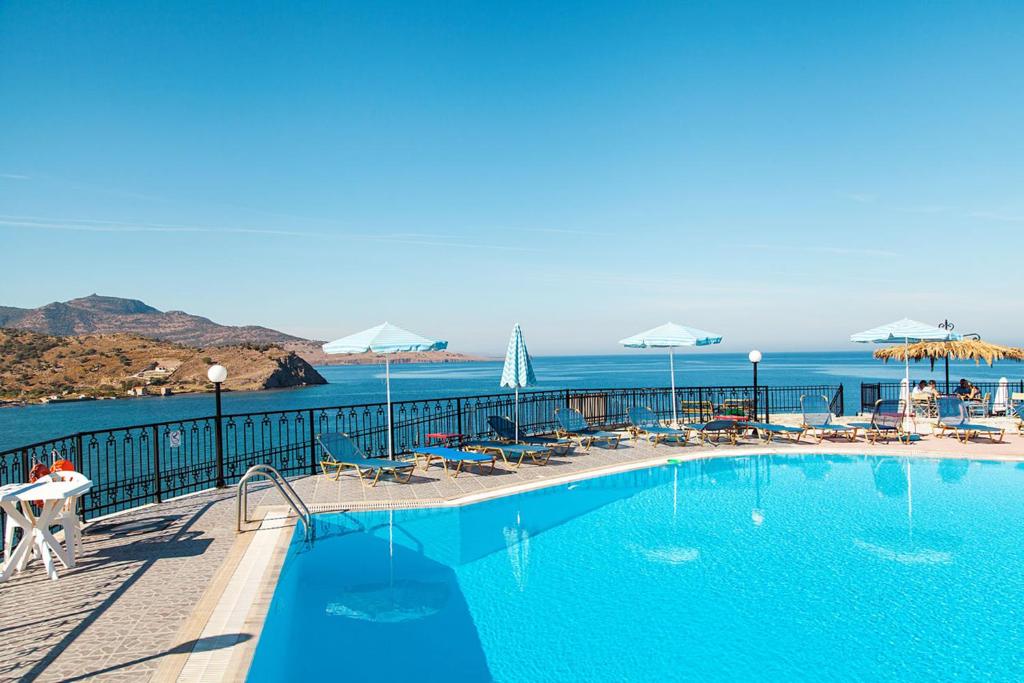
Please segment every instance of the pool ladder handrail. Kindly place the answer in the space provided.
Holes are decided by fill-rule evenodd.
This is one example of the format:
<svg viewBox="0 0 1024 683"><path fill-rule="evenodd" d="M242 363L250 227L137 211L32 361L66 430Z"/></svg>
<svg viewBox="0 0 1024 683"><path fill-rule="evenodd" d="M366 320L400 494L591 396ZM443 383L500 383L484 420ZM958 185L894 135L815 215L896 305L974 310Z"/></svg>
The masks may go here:
<svg viewBox="0 0 1024 683"><path fill-rule="evenodd" d="M256 464L249 468L237 484L236 499L237 516L236 525L237 532L241 532L243 523L249 523L247 502L248 484L251 479L257 476L263 476L274 484L291 509L299 518L303 524L305 537L308 538L311 530L311 516L308 508L285 478L272 466L265 464Z"/></svg>

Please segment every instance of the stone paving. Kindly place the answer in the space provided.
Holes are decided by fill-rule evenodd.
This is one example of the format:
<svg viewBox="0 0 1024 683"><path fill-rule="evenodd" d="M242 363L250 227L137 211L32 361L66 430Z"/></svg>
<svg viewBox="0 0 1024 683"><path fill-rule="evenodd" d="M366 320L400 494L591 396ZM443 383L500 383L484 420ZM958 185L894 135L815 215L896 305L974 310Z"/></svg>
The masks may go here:
<svg viewBox="0 0 1024 683"><path fill-rule="evenodd" d="M5 655L0 659L0 680L74 681L79 680L148 681L169 658L190 652L196 642L180 636L201 601L215 576L237 542L233 489L201 493L91 523L86 529L84 550L75 569L63 569L55 582L47 579L39 562L0 586L0 641ZM874 445L833 441L819 445L776 443L769 447L749 440L739 447L657 446L624 440L620 449L593 448L590 452L554 459L544 467L524 463L518 472L501 463L492 475L465 474L447 479L439 465L417 470L411 485L383 481L374 488L363 486L353 474L343 474L338 482L319 476L297 478L291 483L314 511L383 506L433 505L470 496L499 495L505 490L544 484L545 480L591 476L610 469L644 466L658 459L775 452L836 453L890 453L923 456L1024 459L1024 439L1011 429L1004 444L991 444L985 439L967 444L929 436L915 445ZM263 484L249 495L250 510L283 503L275 491Z"/></svg>

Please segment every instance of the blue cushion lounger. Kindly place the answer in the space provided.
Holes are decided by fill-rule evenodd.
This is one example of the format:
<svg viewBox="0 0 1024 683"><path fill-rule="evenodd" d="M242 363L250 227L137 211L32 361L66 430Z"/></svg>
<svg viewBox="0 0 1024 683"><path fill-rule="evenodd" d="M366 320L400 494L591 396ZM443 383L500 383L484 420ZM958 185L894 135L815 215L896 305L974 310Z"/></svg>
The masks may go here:
<svg viewBox="0 0 1024 683"><path fill-rule="evenodd" d="M688 430L681 430L662 426L654 411L647 407L637 406L632 408L628 412L631 425L630 430L636 440L642 435L647 437L655 446L664 441L672 441L683 444L687 442Z"/></svg>
<svg viewBox="0 0 1024 683"><path fill-rule="evenodd" d="M524 435L520 429L518 443L533 446L542 446L551 450L553 455L568 455L574 446L571 440L539 435ZM488 424L501 442L516 443L516 428L513 420L505 416L492 415L487 418Z"/></svg>
<svg viewBox="0 0 1024 683"><path fill-rule="evenodd" d="M465 466L476 466L481 473L484 465L491 464L488 473L493 472L497 456L492 453L488 453L464 451L449 447L432 446L416 448L413 452L416 457L422 456L424 460L424 469L429 468L430 463L435 460L441 460L446 474L456 478ZM449 473L449 463L455 463L454 469Z"/></svg>
<svg viewBox="0 0 1024 683"><path fill-rule="evenodd" d="M519 444L490 440L474 440L462 443L462 447L472 451L499 454L505 463L510 465L517 470L524 460L528 459L531 463L539 465L546 465L553 451L550 447L526 444Z"/></svg>
<svg viewBox="0 0 1024 683"><path fill-rule="evenodd" d="M706 445L717 446L720 438L724 436L733 445L738 444L739 431L744 428L745 423L732 420L712 420L706 423L684 424L685 428L696 435L698 441Z"/></svg>
<svg viewBox="0 0 1024 683"><path fill-rule="evenodd" d="M1024 435L1024 402L1014 407L1011 413L1016 417L1018 421L1017 425L1018 431L1021 435Z"/></svg>
<svg viewBox="0 0 1024 683"><path fill-rule="evenodd" d="M579 411L571 408L561 408L555 410L555 417L560 426L560 433L576 441L584 450L588 450L596 442L604 442L613 449L617 448L621 439L621 434L613 432L591 428Z"/></svg>
<svg viewBox="0 0 1024 683"><path fill-rule="evenodd" d="M968 420L963 401L954 397L939 397L938 402L938 418L936 435L940 437L945 436L947 431L952 431L956 437L964 443L981 434L986 434L993 443L1001 442L1005 433L1005 429L993 426L968 422Z"/></svg>
<svg viewBox="0 0 1024 683"><path fill-rule="evenodd" d="M881 438L887 443L892 436L902 443L909 444L920 440L920 434L905 431L903 424L905 415L899 400L885 399L876 400L870 423L850 423L851 427L863 430L867 439L874 445Z"/></svg>
<svg viewBox="0 0 1024 683"><path fill-rule="evenodd" d="M800 399L803 417L802 428L817 439L817 443L821 443L825 438L842 436L851 441L856 440L857 428L844 425L833 422L833 418L828 399L822 395L802 395Z"/></svg>
<svg viewBox="0 0 1024 683"><path fill-rule="evenodd" d="M333 469L333 479L338 480L343 469L350 467L356 470L361 481L366 484L369 476L373 475L368 484L375 487L382 474L387 474L397 481L405 484L410 480L415 466L415 462L369 457L347 433L321 433L316 438L322 450L320 465L322 472L327 477Z"/></svg>
<svg viewBox="0 0 1024 683"><path fill-rule="evenodd" d="M801 427L768 423L752 422L746 421L739 425L743 428L753 430L761 441L766 444L771 443L776 437L780 437L791 440L795 442L799 442L806 430Z"/></svg>

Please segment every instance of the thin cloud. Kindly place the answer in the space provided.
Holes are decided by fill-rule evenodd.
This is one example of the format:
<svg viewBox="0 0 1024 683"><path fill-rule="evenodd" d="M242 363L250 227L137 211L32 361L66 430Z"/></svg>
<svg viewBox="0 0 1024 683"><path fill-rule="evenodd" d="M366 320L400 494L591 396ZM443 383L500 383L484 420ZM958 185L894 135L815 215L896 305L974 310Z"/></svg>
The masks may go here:
<svg viewBox="0 0 1024 683"><path fill-rule="evenodd" d="M996 212L982 211L976 211L967 213L968 217L1000 222L1011 223L1024 223L1024 216L1018 215L1014 215Z"/></svg>
<svg viewBox="0 0 1024 683"><path fill-rule="evenodd" d="M0 173L0 178L11 180L29 180L32 178L27 175L11 173Z"/></svg>
<svg viewBox="0 0 1024 683"><path fill-rule="evenodd" d="M434 235L421 233L365 234L313 232L287 229L269 229L238 227L205 226L153 223L139 223L90 219L57 219L37 217L0 215L0 227L33 230L50 230L104 233L156 233L237 234L335 239L419 246L526 252L537 252L541 249L506 245L448 241L445 235Z"/></svg>
<svg viewBox="0 0 1024 683"><path fill-rule="evenodd" d="M877 202L877 195L869 193L847 193L845 196L853 201L864 204L871 204Z"/></svg>
<svg viewBox="0 0 1024 683"><path fill-rule="evenodd" d="M859 248L855 247L845 247L801 245L745 244L735 245L739 248L768 251L813 253L843 256L873 256L885 258L894 258L900 255L895 252L884 250Z"/></svg>

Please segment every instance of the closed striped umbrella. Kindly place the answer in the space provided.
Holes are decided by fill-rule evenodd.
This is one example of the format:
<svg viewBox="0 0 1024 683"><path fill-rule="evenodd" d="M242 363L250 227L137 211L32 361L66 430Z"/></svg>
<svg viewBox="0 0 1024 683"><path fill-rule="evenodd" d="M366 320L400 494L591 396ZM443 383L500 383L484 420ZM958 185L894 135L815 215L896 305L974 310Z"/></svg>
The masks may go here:
<svg viewBox="0 0 1024 683"><path fill-rule="evenodd" d="M500 385L501 386L515 389L515 417L516 441L518 444L519 428L519 389L527 387L536 383L536 379L530 358L520 325L516 323L513 328L507 349Z"/></svg>
<svg viewBox="0 0 1024 683"><path fill-rule="evenodd" d="M400 352L419 352L441 350L447 348L447 341L429 339L386 322L380 325L346 337L322 345L323 351L328 354L352 354L372 352L384 355L386 371L387 421L388 454L390 458L394 455L392 439L390 373L389 354Z"/></svg>

